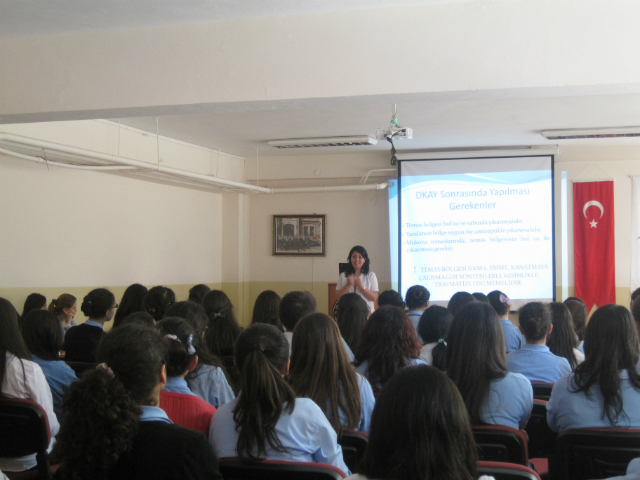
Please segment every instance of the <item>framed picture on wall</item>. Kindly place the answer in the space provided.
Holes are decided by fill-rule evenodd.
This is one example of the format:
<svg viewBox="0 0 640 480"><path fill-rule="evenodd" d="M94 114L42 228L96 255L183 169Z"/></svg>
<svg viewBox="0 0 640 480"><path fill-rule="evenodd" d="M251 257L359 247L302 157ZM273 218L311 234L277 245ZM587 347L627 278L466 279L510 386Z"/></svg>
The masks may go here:
<svg viewBox="0 0 640 480"><path fill-rule="evenodd" d="M326 220L324 215L310 214L312 215L273 215L273 255L288 256L326 256L325 240Z"/></svg>

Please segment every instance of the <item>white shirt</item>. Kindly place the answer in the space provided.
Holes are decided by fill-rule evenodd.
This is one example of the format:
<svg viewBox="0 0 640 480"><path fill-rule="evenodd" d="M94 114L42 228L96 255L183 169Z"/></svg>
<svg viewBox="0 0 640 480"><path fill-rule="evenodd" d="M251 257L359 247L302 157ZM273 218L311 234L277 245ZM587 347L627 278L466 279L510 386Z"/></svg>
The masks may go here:
<svg viewBox="0 0 640 480"><path fill-rule="evenodd" d="M366 275L362 273L360 275L360 279L364 288L377 293L379 289L377 278L374 272L369 271ZM347 293L356 293L364 299L367 304L370 314L374 312L375 307L373 301L367 299L355 285L352 285L349 289ZM341 290L347 283L347 278L345 272L341 273L336 287L336 291Z"/></svg>
<svg viewBox="0 0 640 480"><path fill-rule="evenodd" d="M48 418L51 436L50 451L55 441L54 437L58 432L60 427L56 416L53 410L52 394L41 367L29 360L21 360L7 352L6 359L6 370L2 385L2 394L9 398L28 399L37 403L42 407ZM0 458L0 469L7 472L27 470L37 465L35 454L16 458Z"/></svg>

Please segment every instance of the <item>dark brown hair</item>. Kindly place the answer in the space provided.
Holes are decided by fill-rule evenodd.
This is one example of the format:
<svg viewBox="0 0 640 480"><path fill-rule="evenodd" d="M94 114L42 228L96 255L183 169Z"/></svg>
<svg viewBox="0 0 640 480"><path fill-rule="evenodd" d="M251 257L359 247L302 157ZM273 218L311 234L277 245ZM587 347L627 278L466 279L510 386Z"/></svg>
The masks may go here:
<svg viewBox="0 0 640 480"><path fill-rule="evenodd" d="M359 345L362 332L366 324L369 314L368 306L364 299L355 293L347 293L340 297L338 304L338 308L337 323L342 337L352 351L356 351Z"/></svg>
<svg viewBox="0 0 640 480"><path fill-rule="evenodd" d="M12 304L6 299L0 297L0 386L2 385L6 372L7 352L20 359L31 360L31 356L27 347L19 330L18 321L18 313ZM4 395L0 392L0 398Z"/></svg>
<svg viewBox="0 0 640 480"><path fill-rule="evenodd" d="M222 357L228 357L233 356L235 342L241 330L236 320L232 303L226 294L220 290L213 290L204 296L202 303L205 313L208 318L208 322L207 329L205 333L205 342L210 353Z"/></svg>
<svg viewBox="0 0 640 480"><path fill-rule="evenodd" d="M260 293L256 299L254 306L252 317L252 324L257 323L265 323L274 325L282 331L284 331L284 327L279 316L279 306L282 298L275 292L271 290L267 290Z"/></svg>
<svg viewBox="0 0 640 480"><path fill-rule="evenodd" d="M59 359L59 352L62 346L63 340L63 335L60 326L60 321L55 317L53 313L47 310L31 310L22 320L21 332L26 345L31 353L43 360L51 361Z"/></svg>
<svg viewBox="0 0 640 480"><path fill-rule="evenodd" d="M52 313L57 317L63 314L65 309L71 309L76 301L77 301L76 297L70 294L63 293L56 299L52 299L49 305L48 310Z"/></svg>
<svg viewBox="0 0 640 480"><path fill-rule="evenodd" d="M579 340L584 340L584 333L586 328L587 320L587 313L585 304L581 301L577 300L572 300L568 299L563 302L568 308L571 314L573 323L573 327L576 334Z"/></svg>
<svg viewBox="0 0 640 480"><path fill-rule="evenodd" d="M573 369L578 365L574 350L576 336L573 327L573 322L569 309L564 303L556 302L551 302L548 306L552 319L553 329L551 333L547 338L546 343L552 353L558 356L566 358Z"/></svg>
<svg viewBox="0 0 640 480"><path fill-rule="evenodd" d="M547 334L549 327L552 323L551 315L548 309L540 302L531 302L526 304L519 309L519 319L520 327L527 341L535 342L543 339Z"/></svg>

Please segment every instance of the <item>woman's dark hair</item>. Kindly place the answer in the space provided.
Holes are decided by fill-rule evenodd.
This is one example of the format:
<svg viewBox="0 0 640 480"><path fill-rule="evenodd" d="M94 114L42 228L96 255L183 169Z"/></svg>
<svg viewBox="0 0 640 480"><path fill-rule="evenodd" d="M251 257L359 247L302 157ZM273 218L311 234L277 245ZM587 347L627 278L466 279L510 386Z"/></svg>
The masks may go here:
<svg viewBox="0 0 640 480"><path fill-rule="evenodd" d="M352 274L355 274L355 269L351 262L351 257L354 252L358 252L366 260L361 268L361 273L366 275L369 272L370 262L368 254L365 248L361 246L354 246L350 251L347 260L347 266L345 272L344 272L347 277Z"/></svg>
<svg viewBox="0 0 640 480"><path fill-rule="evenodd" d="M76 302L77 301L76 297L70 294L63 293L56 299L52 299L47 309L56 316L56 318L63 314L65 309L71 309Z"/></svg>
<svg viewBox="0 0 640 480"><path fill-rule="evenodd" d="M583 300L578 297L573 296L571 297L567 297L567 299L565 299L565 302L570 301L576 301L582 303L583 305L585 304Z"/></svg>
<svg viewBox="0 0 640 480"><path fill-rule="evenodd" d="M46 306L46 297L38 293L33 293L28 295L25 301L21 318L25 316L29 311L37 309L41 309Z"/></svg>
<svg viewBox="0 0 640 480"><path fill-rule="evenodd" d="M27 347L19 330L18 321L18 313L12 304L4 298L0 298L0 387L3 383L6 372L7 352L20 359L31 360L31 356ZM0 397L4 396L0 390ZM58 329L60 330L59 324Z"/></svg>
<svg viewBox="0 0 640 480"><path fill-rule="evenodd" d="M59 359L59 352L62 346L63 340L63 335L60 326L60 321L49 310L31 310L22 320L21 332L25 343L31 354L48 361Z"/></svg>
<svg viewBox="0 0 640 480"><path fill-rule="evenodd" d="M441 370L446 370L446 344L443 342L447 339L449 330L453 317L452 313L446 308L441 306L432 305L423 312L418 325L418 333L422 339L426 344L439 342L432 351L432 365Z"/></svg>
<svg viewBox="0 0 640 480"><path fill-rule="evenodd" d="M508 313L510 309L510 304L511 302L508 296L500 291L496 290L489 293L488 296L490 304L495 310L499 317L501 317Z"/></svg>
<svg viewBox="0 0 640 480"><path fill-rule="evenodd" d="M465 305L476 300L474 298L469 292L456 292L451 298L448 303L447 307L454 317L456 315L457 311Z"/></svg>
<svg viewBox="0 0 640 480"><path fill-rule="evenodd" d="M97 362L106 364L105 368L99 368L86 372L81 380L72 383L65 396L63 407L65 415L52 455L62 462L61 475L62 480L107 479L119 458L131 450L137 432L141 405L154 404L153 393L159 382L159 376L164 360L164 347L160 333L154 329L138 325L124 325L103 336L97 348Z"/></svg>
<svg viewBox="0 0 640 480"><path fill-rule="evenodd" d="M152 316L146 312L140 311L129 314L125 319L121 321L120 325L134 324L141 325L149 327L155 327L156 323Z"/></svg>
<svg viewBox="0 0 640 480"><path fill-rule="evenodd" d="M290 332L294 330L296 323L302 318L317 311L317 302L315 298L310 292L304 291L292 291L284 295L279 305L279 316L282 323L286 330Z"/></svg>
<svg viewBox="0 0 640 480"><path fill-rule="evenodd" d="M475 292L472 294L475 300L483 303L490 304L490 302L488 296L481 292Z"/></svg>
<svg viewBox="0 0 640 480"><path fill-rule="evenodd" d="M144 310L148 312L157 322L161 320L170 306L175 303L175 293L169 288L162 286L156 286L151 288L145 297L143 302Z"/></svg>
<svg viewBox="0 0 640 480"><path fill-rule="evenodd" d="M292 413L295 407L295 393L289 384L284 380L283 375L289 356L289 344L283 333L274 326L267 324L253 324L244 330L238 338L235 348L236 365L241 375L241 390L233 415L238 433L237 453L240 458L255 460L266 455L267 442L277 452L287 452L274 429L283 411Z"/></svg>
<svg viewBox="0 0 640 480"><path fill-rule="evenodd" d="M156 327L163 336L163 340L165 345L165 360L168 377L176 377L182 375L188 370L188 366L196 355L196 350L194 346L195 339L194 338L195 331L191 325L184 319L177 317L168 317L157 323Z"/></svg>
<svg viewBox="0 0 640 480"><path fill-rule="evenodd" d="M115 300L113 293L106 289L102 288L91 290L84 298L81 307L81 311L90 319L100 319L105 317L108 311L114 306Z"/></svg>
<svg viewBox="0 0 640 480"><path fill-rule="evenodd" d="M267 290L260 293L256 299L254 306L252 317L252 324L257 323L264 323L274 325L282 331L284 331L284 327L279 317L279 306L282 298L275 292L271 290Z"/></svg>
<svg viewBox="0 0 640 480"><path fill-rule="evenodd" d="M581 301L575 300L570 300L568 299L563 302L568 308L572 316L573 326L575 333L579 340L584 340L584 333L586 328L587 320L587 313L585 304Z"/></svg>
<svg viewBox="0 0 640 480"><path fill-rule="evenodd" d="M413 310L426 307L429 301L430 297L430 292L424 287L420 285L414 285L408 289L406 293L405 300L407 307L411 310Z"/></svg>
<svg viewBox="0 0 640 480"><path fill-rule="evenodd" d="M144 299L148 292L148 290L145 286L136 283L131 285L125 290L118 308L114 316L114 321L113 328L117 328L121 324L124 319L133 313L144 311L143 303Z"/></svg>
<svg viewBox="0 0 640 480"><path fill-rule="evenodd" d="M591 397L589 390L592 386L599 388L603 398L602 419L606 415L612 424L619 422L620 415L625 415L621 388L620 371L626 370L631 384L636 390L640 390L640 375L635 368L639 358L638 349L638 337L635 326L630 313L625 307L612 304L600 307L593 314L586 329L584 344L585 360L575 370L575 374L571 383L574 392L584 392L587 397Z"/></svg>
<svg viewBox="0 0 640 480"><path fill-rule="evenodd" d="M205 284L199 284L194 286L189 290L189 294L188 301L193 302L199 304L201 303L204 296L212 290Z"/></svg>
<svg viewBox="0 0 640 480"><path fill-rule="evenodd" d="M337 323L342 337L352 351L352 352L357 350L363 330L366 324L369 314L368 306L364 299L355 293L348 293L339 298L338 304Z"/></svg>
<svg viewBox="0 0 640 480"><path fill-rule="evenodd" d="M378 306L380 307L388 305L398 307L404 309L405 305L401 295L397 292L393 290L387 290L380 293L378 299Z"/></svg>
<svg viewBox="0 0 640 480"><path fill-rule="evenodd" d="M315 313L305 317L298 322L293 333L291 363L288 379L297 396L311 398L322 410L339 436L342 435L343 427L341 423L340 412L344 413L346 420L345 430L355 430L360 423L362 406L357 376L350 363L343 345L336 322L326 314Z"/></svg>
<svg viewBox="0 0 640 480"><path fill-rule="evenodd" d="M432 367L421 365L406 368L396 374L381 391L373 411L369 441L359 472L370 478L385 480L475 480L477 476L477 450L465 405L455 385L445 374Z"/></svg>
<svg viewBox="0 0 640 480"><path fill-rule="evenodd" d="M410 359L415 359L419 357L421 347L418 341L416 331L405 311L398 307L384 306L375 311L370 317L362 333L361 341L355 353L355 367L360 365L365 361L369 361L365 374L371 384L374 391L385 385L394 374L402 368L409 365Z"/></svg>
<svg viewBox="0 0 640 480"><path fill-rule="evenodd" d="M535 342L541 340L546 337L548 329L552 322L551 314L547 308L541 302L531 302L526 304L519 309L519 323L523 333L527 341Z"/></svg>
<svg viewBox="0 0 640 480"><path fill-rule="evenodd" d="M447 350L447 372L449 376L457 386L465 403L472 425L485 423L481 415L482 408L489 393L491 381L503 378L507 375L505 356L505 342L502 328L495 310L489 305L479 302L473 302L462 307L454 317L449 330Z"/></svg>
<svg viewBox="0 0 640 480"><path fill-rule="evenodd" d="M229 357L233 355L235 342L241 330L235 318L231 301L225 293L220 290L212 290L202 299L202 305L208 318L208 327L205 333L205 342L208 348L209 352L220 357Z"/></svg>
<svg viewBox="0 0 640 480"><path fill-rule="evenodd" d="M553 327L553 331L547 336L546 344L552 353L558 356L566 358L573 369L578 365L574 350L575 344L575 333L573 329L573 323L569 309L564 303L556 302L551 302L548 306L551 316Z"/></svg>

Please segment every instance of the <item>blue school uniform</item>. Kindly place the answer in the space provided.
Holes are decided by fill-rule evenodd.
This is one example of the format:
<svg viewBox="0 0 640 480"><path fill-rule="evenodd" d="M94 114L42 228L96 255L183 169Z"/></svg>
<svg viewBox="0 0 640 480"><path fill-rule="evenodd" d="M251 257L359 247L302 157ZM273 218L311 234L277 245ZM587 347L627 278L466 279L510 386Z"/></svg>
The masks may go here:
<svg viewBox="0 0 640 480"><path fill-rule="evenodd" d="M525 342L525 340L520 330L507 319L500 319L501 326L502 326L505 339L506 348L506 352L509 353L513 351L519 350Z"/></svg>
<svg viewBox="0 0 640 480"><path fill-rule="evenodd" d="M418 328L419 322L422 316L423 312L419 311L415 311L413 310L407 312L407 315L411 321L418 337L421 344L422 343L422 339L420 337L418 333Z"/></svg>
<svg viewBox="0 0 640 480"><path fill-rule="evenodd" d="M229 385L222 369L218 367L204 364L200 364L193 373L193 378L188 374L187 381L188 385L192 392L217 409L224 404L229 402L235 398L233 391Z"/></svg>
<svg viewBox="0 0 640 480"><path fill-rule="evenodd" d="M572 392L576 389L573 384L574 374L572 373L564 376L556 382L552 391L551 397L547 405L547 420L551 429L558 432L566 429L587 428L607 428L614 427L640 429L640 392L633 387L629 380L628 372L624 370L619 373L621 384L622 404L623 410L615 423L611 423L603 410L604 401L599 386L593 385L588 391L589 397L583 392Z"/></svg>
<svg viewBox="0 0 640 480"><path fill-rule="evenodd" d="M187 383L183 378L177 377L167 377L166 386L165 384L164 390L170 392L190 395L197 396L192 392Z"/></svg>
<svg viewBox="0 0 640 480"><path fill-rule="evenodd" d="M375 398L370 384L363 376L356 372L361 400L361 419L359 424L355 429L355 430L368 434L370 429L371 417L375 404ZM343 427L347 427L347 421L346 414L340 409L339 411L340 423Z"/></svg>
<svg viewBox="0 0 640 480"><path fill-rule="evenodd" d="M61 418L62 412L62 403L64 395L73 381L78 380L75 372L63 361L50 361L41 359L33 354L32 357L33 361L41 367L52 394L54 412L58 418Z"/></svg>
<svg viewBox="0 0 640 480"><path fill-rule="evenodd" d="M324 463L333 465L349 475L350 473L343 459L342 450L337 441L337 435L321 409L309 398L296 398L293 412L289 413L284 411L276 423L275 432L287 452L279 452L275 450L266 442L266 454L265 459L315 463ZM238 457L236 449L239 435L233 416L238 400L237 398L219 408L212 418L209 436L209 440L218 458Z"/></svg>
<svg viewBox="0 0 640 480"><path fill-rule="evenodd" d="M524 344L521 349L510 353L506 357L506 364L509 371L522 374L531 382L541 382L554 383L564 375L572 371L571 367L567 359L553 354L547 346L543 345Z"/></svg>
<svg viewBox="0 0 640 480"><path fill-rule="evenodd" d="M516 429L524 428L529 420L533 406L533 392L531 384L529 380L521 374L508 372L505 377L491 382L489 394L481 410L481 416L483 423L494 425L501 425L510 427Z"/></svg>

